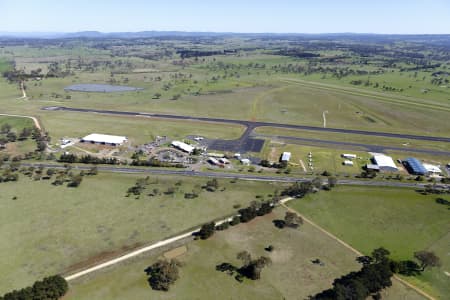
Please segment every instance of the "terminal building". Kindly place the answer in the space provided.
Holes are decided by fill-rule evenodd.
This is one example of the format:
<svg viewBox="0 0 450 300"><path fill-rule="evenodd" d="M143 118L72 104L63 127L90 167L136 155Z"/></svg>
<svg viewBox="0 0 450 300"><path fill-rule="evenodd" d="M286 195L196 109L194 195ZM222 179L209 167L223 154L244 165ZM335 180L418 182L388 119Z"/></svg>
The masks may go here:
<svg viewBox="0 0 450 300"><path fill-rule="evenodd" d="M172 146L190 154L194 151L195 148L192 146L180 141L174 141L170 144L172 144Z"/></svg>
<svg viewBox="0 0 450 300"><path fill-rule="evenodd" d="M117 146L121 145L127 141L127 138L123 136L118 136L102 134L93 133L83 137L79 142L88 143L106 145L113 146Z"/></svg>

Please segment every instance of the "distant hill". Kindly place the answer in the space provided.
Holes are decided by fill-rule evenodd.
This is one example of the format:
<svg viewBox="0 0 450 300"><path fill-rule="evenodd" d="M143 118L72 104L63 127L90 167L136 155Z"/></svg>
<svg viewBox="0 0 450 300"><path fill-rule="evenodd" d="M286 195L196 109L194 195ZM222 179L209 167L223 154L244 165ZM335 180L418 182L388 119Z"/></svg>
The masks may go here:
<svg viewBox="0 0 450 300"><path fill-rule="evenodd" d="M52 32L0 32L0 38L30 38L39 39L84 38L96 39L99 38L143 38L166 37L217 37L230 36L260 38L283 38L292 37L310 39L312 38L323 39L378 40L382 39L387 40L393 40L397 39L408 40L426 39L435 40L450 40L450 35L395 35L383 34L361 33L326 33L318 34L296 33L244 33L222 32L199 32L177 31L151 31L129 32L111 32L107 33L96 31L85 31L68 33Z"/></svg>

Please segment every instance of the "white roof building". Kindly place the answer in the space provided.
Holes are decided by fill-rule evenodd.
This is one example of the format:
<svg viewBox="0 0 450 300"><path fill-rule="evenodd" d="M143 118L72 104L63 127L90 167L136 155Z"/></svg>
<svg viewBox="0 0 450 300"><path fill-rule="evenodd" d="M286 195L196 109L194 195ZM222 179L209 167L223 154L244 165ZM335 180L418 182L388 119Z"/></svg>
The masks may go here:
<svg viewBox="0 0 450 300"><path fill-rule="evenodd" d="M180 141L174 141L170 144L175 147L179 149L188 153L192 153L194 151L195 147L192 146Z"/></svg>
<svg viewBox="0 0 450 300"><path fill-rule="evenodd" d="M224 164L230 164L230 161L226 158L222 158L224 157L220 158L219 157L219 162L223 163Z"/></svg>
<svg viewBox="0 0 450 300"><path fill-rule="evenodd" d="M349 160L345 160L343 163L344 165L349 166L353 166L354 165L353 161Z"/></svg>
<svg viewBox="0 0 450 300"><path fill-rule="evenodd" d="M127 138L124 136L119 136L100 134L94 133L86 136L81 139L81 142L87 142L101 144L114 145L112 146L120 145L127 141Z"/></svg>
<svg viewBox="0 0 450 300"><path fill-rule="evenodd" d="M290 160L291 156L291 152L283 152L281 157L281 161L285 161L288 162Z"/></svg>
<svg viewBox="0 0 450 300"><path fill-rule="evenodd" d="M245 158L243 159L241 159L240 162L244 165L250 165L251 163L251 161L249 159Z"/></svg>
<svg viewBox="0 0 450 300"><path fill-rule="evenodd" d="M433 175L438 175L442 173L441 169L438 166L430 164L424 163L422 163L423 166L426 170L428 174Z"/></svg>
<svg viewBox="0 0 450 300"><path fill-rule="evenodd" d="M217 159L213 157L209 157L208 159L208 163L209 162L214 165L219 165L220 163Z"/></svg>
<svg viewBox="0 0 450 300"><path fill-rule="evenodd" d="M355 159L358 157L354 154L347 154L343 153L345 154L341 154L342 157L348 159Z"/></svg>
<svg viewBox="0 0 450 300"><path fill-rule="evenodd" d="M379 166L381 172L382 171L389 171L393 172L398 171L398 169L393 160L390 156L387 156L383 154L376 153L373 157L373 161Z"/></svg>

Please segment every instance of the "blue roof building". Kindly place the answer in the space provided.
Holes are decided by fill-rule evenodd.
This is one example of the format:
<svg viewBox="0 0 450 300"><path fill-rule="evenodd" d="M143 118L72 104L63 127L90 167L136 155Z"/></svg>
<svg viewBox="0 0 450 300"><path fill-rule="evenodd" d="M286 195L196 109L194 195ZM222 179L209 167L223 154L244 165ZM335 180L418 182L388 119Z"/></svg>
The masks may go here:
<svg viewBox="0 0 450 300"><path fill-rule="evenodd" d="M427 170L419 160L415 158L411 157L408 158L404 160L404 164L410 174L419 175L423 175L427 174Z"/></svg>

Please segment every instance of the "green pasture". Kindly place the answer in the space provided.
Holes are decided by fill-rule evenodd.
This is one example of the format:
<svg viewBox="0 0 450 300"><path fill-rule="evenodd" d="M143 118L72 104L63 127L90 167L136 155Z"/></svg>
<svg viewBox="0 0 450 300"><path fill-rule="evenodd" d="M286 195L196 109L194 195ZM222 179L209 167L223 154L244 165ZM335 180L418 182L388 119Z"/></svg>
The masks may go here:
<svg viewBox="0 0 450 300"><path fill-rule="evenodd" d="M12 289L24 287L45 276L57 273L65 273L114 254L118 254L130 247L152 243L214 219L221 218L236 211L235 205L245 206L258 195L265 197L281 187L273 184L243 181L232 183L228 180L219 180L220 191L212 192L203 191L197 199L185 199L184 194L200 189L209 179L203 178L160 176L151 176L150 183L138 200L133 196L125 197L128 188L134 185L137 179L145 176L105 173L95 176L85 177L79 188L69 188L65 186L55 186L50 183L54 180L34 181L26 177L21 176L18 182L1 183L0 208L0 234L2 238L0 245L0 295ZM169 188L174 188L174 194L165 194ZM153 193L157 190L158 195L151 197L146 194Z"/></svg>
<svg viewBox="0 0 450 300"><path fill-rule="evenodd" d="M393 259L412 259L414 251L427 250L433 250L442 259L442 267L426 270L421 276L414 278L407 277L406 279L418 284L428 292L444 300L449 293L448 277L444 272L448 271L450 264L448 257L449 229L450 231L449 212L446 206L435 203L436 195L421 195L413 189L341 186L331 192L314 194L290 203L290 206L365 254L370 254L371 250L377 247L382 246L389 250Z"/></svg>
<svg viewBox="0 0 450 300"><path fill-rule="evenodd" d="M178 258L184 265L181 269L180 278L171 288L169 292L153 291L147 283L144 270L156 260L157 255L137 259L77 280L71 283L68 299L214 299L303 299L331 286L333 279L358 268L354 254L332 239L308 224L304 224L299 230L291 229L278 230L272 223L273 219L284 217L285 209L276 209L273 213L246 224L241 224L222 232L218 232L207 241L195 241L187 244L188 252ZM224 262L240 265L235 254L246 249L255 257L263 255L270 257L273 264L264 269L260 280L256 281L246 280L242 283L237 282L234 278L215 270L215 266ZM383 292L383 299L422 299L419 295L394 281L393 287ZM317 258L324 262L324 266L314 265L311 261ZM276 249L270 253L263 250L270 244Z"/></svg>

